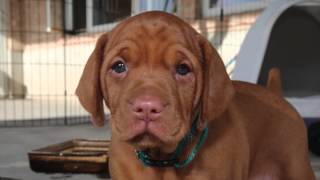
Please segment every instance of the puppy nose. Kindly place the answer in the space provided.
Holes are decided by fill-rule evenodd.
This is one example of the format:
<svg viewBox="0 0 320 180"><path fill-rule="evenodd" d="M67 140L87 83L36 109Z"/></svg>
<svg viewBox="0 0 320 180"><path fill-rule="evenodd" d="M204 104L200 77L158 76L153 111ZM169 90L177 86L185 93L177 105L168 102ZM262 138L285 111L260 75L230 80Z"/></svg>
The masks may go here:
<svg viewBox="0 0 320 180"><path fill-rule="evenodd" d="M165 108L164 106L161 102L159 98L153 97L140 97L142 98L137 98L133 103L133 110L134 114L138 119L146 121L152 121L159 117L164 109Z"/></svg>

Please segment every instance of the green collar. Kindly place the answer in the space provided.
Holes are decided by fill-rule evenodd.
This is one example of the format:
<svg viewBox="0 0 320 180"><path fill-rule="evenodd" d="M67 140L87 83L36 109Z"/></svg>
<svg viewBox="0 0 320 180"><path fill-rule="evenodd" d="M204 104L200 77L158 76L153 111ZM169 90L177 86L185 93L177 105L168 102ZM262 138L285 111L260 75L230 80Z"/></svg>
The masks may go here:
<svg viewBox="0 0 320 180"><path fill-rule="evenodd" d="M182 168L190 164L197 154L204 143L208 135L208 128L206 127L202 132L199 141L185 160L181 162L179 162L179 158L182 154L186 148L191 142L192 138L194 138L198 132L197 128L197 124L198 120L200 117L200 110L197 114L190 130L187 134L179 143L176 149L173 153L170 159L166 160L156 160L152 159L148 153L144 151L138 150L136 150L136 154L138 158L145 166L160 167L169 167Z"/></svg>

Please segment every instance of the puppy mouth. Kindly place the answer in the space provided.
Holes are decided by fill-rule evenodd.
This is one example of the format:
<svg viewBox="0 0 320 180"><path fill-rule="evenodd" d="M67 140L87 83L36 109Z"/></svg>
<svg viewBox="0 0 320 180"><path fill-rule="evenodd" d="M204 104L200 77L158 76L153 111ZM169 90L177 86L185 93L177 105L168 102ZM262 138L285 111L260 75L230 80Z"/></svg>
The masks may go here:
<svg viewBox="0 0 320 180"><path fill-rule="evenodd" d="M173 130L174 131L170 131L159 128L160 124L154 123L156 122L151 122L147 123L143 121L136 121L130 128L125 131L122 131L122 140L123 140L134 146L137 150L160 150L164 152L168 152L169 153L175 149L178 140L182 133L180 124L179 126L178 124L175 128L169 128Z"/></svg>

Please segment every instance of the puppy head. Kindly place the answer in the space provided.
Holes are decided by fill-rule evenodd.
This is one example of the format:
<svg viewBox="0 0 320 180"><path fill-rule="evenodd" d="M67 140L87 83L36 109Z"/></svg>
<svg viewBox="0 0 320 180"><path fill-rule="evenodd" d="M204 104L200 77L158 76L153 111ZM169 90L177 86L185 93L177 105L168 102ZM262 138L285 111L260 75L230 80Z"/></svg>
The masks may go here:
<svg viewBox="0 0 320 180"><path fill-rule="evenodd" d="M225 110L233 94L233 88L218 54L206 39L202 37L186 23L174 16L166 13L156 12L148 12L129 18L121 23L111 32L100 37L93 52L88 61L76 91L82 105L92 116L94 124L103 125L104 118L102 101L104 100L111 113L111 125L113 137L132 144L139 149L157 149L166 153L172 152L176 147L179 141L183 138L190 128L196 112L198 108L202 108L202 115L198 125L199 130L203 129L208 121L216 118Z"/></svg>

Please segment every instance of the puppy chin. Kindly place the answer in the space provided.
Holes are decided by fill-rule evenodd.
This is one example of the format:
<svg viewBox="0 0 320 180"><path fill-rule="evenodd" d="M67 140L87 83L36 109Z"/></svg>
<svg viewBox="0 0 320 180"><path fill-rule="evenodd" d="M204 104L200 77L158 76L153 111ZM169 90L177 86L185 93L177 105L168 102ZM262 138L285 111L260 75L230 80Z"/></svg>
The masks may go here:
<svg viewBox="0 0 320 180"><path fill-rule="evenodd" d="M177 144L175 143L167 143L163 142L158 138L149 133L145 133L145 134L140 135L131 140L130 142L137 150L152 151L160 152L164 154L170 154L176 150Z"/></svg>
<svg viewBox="0 0 320 180"><path fill-rule="evenodd" d="M133 145L136 149L141 150L152 149L159 148L161 145L162 144L160 140L154 136L148 133L144 133L142 134L137 136L132 139L131 139L129 143Z"/></svg>

